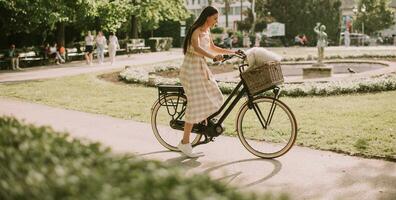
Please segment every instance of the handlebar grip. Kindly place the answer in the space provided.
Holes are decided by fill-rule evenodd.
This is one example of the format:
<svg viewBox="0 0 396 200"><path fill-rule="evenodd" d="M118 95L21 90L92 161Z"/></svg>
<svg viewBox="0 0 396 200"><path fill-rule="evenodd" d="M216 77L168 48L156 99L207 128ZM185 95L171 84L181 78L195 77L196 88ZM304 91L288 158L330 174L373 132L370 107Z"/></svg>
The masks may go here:
<svg viewBox="0 0 396 200"><path fill-rule="evenodd" d="M230 59L232 57L230 55L224 54L223 56L222 54L223 60L223 61L226 60ZM216 60L216 58L213 58L213 62L216 62L221 60Z"/></svg>

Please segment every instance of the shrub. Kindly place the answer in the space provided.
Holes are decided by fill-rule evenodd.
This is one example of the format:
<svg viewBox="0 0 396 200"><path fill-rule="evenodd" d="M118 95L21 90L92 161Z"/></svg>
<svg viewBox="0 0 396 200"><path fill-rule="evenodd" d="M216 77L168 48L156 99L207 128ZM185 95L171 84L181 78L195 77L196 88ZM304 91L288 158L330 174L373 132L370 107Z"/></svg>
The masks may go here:
<svg viewBox="0 0 396 200"><path fill-rule="evenodd" d="M13 118L0 116L0 199L127 199L258 199L262 198L251 193L242 193L217 181L213 181L205 174L185 176L181 169L172 167L161 162L144 160L133 156L121 156L112 154L108 148L103 148L100 144L85 142L71 138L65 134L56 133L50 127L38 127L23 124Z"/></svg>
<svg viewBox="0 0 396 200"><path fill-rule="evenodd" d="M310 83L310 82L298 84L285 84L281 85L281 91L280 96L302 97L303 96L323 96L338 95L356 93L363 93L387 91L392 90L396 90L396 73L384 75L368 78L364 78L356 80L349 80L320 83ZM159 76L155 76L155 84L151 84L148 83L149 75L148 77L148 72L141 68L128 68L120 73L120 79L128 83L139 83L154 87L157 84L171 84L180 85L180 82L178 78L164 78ZM224 94L230 94L236 85L236 83L229 83L221 82L218 84L220 89ZM153 70L157 72L179 69L179 66L167 66L163 67L158 67ZM271 95L271 92L266 93ZM211 66L211 63L207 64Z"/></svg>

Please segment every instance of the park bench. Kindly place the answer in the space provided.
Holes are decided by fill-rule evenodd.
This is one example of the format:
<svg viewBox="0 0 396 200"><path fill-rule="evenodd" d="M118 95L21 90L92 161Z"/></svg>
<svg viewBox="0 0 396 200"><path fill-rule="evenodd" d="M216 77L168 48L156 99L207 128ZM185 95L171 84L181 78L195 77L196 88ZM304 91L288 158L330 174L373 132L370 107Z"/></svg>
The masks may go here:
<svg viewBox="0 0 396 200"><path fill-rule="evenodd" d="M76 48L66 48L66 59L67 61L78 60L84 59L85 52L83 51L84 49L84 47L80 47L80 49Z"/></svg>
<svg viewBox="0 0 396 200"><path fill-rule="evenodd" d="M6 60L5 59L5 54L0 54L0 69L7 69L9 66L10 62Z"/></svg>
<svg viewBox="0 0 396 200"><path fill-rule="evenodd" d="M130 53L137 52L142 52L150 50L150 47L145 46L145 40L143 39L130 39L130 42L126 44L126 50L129 57L130 55Z"/></svg>
<svg viewBox="0 0 396 200"><path fill-rule="evenodd" d="M20 66L26 66L39 65L43 65L45 61L45 59L37 54L36 52L32 51L27 51L29 52L25 52L19 53L19 56Z"/></svg>

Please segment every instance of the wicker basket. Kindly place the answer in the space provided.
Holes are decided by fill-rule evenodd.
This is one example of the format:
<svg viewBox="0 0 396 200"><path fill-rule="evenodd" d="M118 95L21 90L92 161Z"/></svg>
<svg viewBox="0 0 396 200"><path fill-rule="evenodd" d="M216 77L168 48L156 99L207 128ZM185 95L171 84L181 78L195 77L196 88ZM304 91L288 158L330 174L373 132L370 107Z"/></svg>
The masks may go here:
<svg viewBox="0 0 396 200"><path fill-rule="evenodd" d="M272 87L284 82L284 80L280 64L280 62L268 62L263 65L250 67L241 74L242 78L245 82L250 94L254 95L264 91Z"/></svg>

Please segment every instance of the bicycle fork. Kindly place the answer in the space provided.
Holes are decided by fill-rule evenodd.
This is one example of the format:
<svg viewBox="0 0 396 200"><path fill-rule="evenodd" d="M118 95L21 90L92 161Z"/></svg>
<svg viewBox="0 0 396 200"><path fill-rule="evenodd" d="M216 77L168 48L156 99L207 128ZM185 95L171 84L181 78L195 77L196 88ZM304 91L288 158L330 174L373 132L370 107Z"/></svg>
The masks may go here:
<svg viewBox="0 0 396 200"><path fill-rule="evenodd" d="M275 101L278 99L279 95L279 88L276 88L273 90L275 95L274 96L267 118L265 118L261 110L257 104L255 103L253 103L253 99L249 100L250 102L249 108L252 108L254 111L261 124L263 129L267 129L271 122L275 111L276 110L276 106Z"/></svg>

